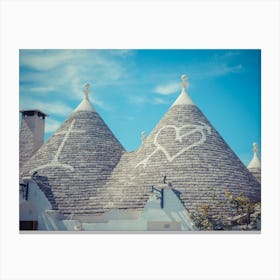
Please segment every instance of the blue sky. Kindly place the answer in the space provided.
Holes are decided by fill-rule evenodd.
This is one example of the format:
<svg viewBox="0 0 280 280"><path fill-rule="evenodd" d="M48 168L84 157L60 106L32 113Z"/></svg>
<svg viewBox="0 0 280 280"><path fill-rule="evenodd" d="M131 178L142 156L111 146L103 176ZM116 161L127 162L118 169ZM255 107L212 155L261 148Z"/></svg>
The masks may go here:
<svg viewBox="0 0 280 280"><path fill-rule="evenodd" d="M252 157L252 143L256 141L260 147L261 141L260 121L261 91L261 50L20 50L20 109L39 109L50 115L46 120L46 141L80 102L83 96L83 86L86 82L90 83L90 98L95 108L128 152L134 150L141 144L141 132L145 130L148 135L180 94L180 78L183 73L187 74L189 83L188 92L193 101L202 111L243 162L247 165Z"/></svg>

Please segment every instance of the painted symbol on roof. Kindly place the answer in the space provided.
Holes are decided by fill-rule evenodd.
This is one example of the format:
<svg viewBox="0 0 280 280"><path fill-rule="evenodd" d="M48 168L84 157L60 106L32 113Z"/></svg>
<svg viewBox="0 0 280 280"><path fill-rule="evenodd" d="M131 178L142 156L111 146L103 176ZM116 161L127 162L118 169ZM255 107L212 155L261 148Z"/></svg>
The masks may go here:
<svg viewBox="0 0 280 280"><path fill-rule="evenodd" d="M178 157L187 151L195 147L202 145L206 140L206 131L210 136L211 132L211 127L201 122L197 122L200 124L189 124L179 127L172 125L167 125L162 127L157 133L154 138L153 143L155 146L155 150L143 160L134 167L136 168L140 165L145 169L151 157L159 151L163 152L167 160L171 162Z"/></svg>
<svg viewBox="0 0 280 280"><path fill-rule="evenodd" d="M35 172L36 171L44 169L48 167L57 167L67 169L71 171L74 171L74 167L68 164L61 163L58 159L61 153L63 148L65 145L65 143L69 137L70 133L77 133L86 132L83 130L74 130L73 128L75 123L75 119L73 119L68 130L55 133L55 135L65 134L65 135L58 149L57 150L55 155L51 162L37 167L32 170L31 173Z"/></svg>

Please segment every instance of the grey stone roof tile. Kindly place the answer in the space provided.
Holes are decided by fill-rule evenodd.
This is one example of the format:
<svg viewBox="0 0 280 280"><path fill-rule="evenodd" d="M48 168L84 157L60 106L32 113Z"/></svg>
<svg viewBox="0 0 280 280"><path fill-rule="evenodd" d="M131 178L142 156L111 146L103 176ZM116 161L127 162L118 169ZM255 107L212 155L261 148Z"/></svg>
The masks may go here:
<svg viewBox="0 0 280 280"><path fill-rule="evenodd" d="M104 186L113 169L114 169L124 151L122 146L98 114L93 111L78 111L71 114L68 118L54 134L21 169L21 177L31 176L35 171L39 172L34 178L45 193L52 204L53 209L57 209L66 214L74 211L79 213L95 211L96 208L102 211L103 207L101 202L96 201L96 205L89 205L89 197L95 196L98 189ZM48 191L42 186L46 184L46 180L49 187Z"/></svg>
<svg viewBox="0 0 280 280"><path fill-rule="evenodd" d="M95 111L79 111L72 113L64 123L54 134L24 166L21 171L21 176L31 175L36 170L39 175L34 178L45 193L54 208L65 214L88 215L105 212L114 209L143 209L151 193L151 186L157 186L161 184L164 176L180 194L179 198L187 209L192 212L197 210L201 203L208 203L213 213L221 210L230 212L230 209L216 209L215 202L213 198L214 193L219 199L225 200L224 191L229 190L235 195L242 192L254 201L260 201L260 184L239 159L203 114L195 105L181 104L172 106L140 148L134 152L125 153L124 149L100 117ZM43 188L43 180L48 184L50 188Z"/></svg>
<svg viewBox="0 0 280 280"><path fill-rule="evenodd" d="M98 190L97 196L99 200L108 201L108 208L122 208L128 206L134 208L143 208L149 196L152 186L161 183L165 175L175 189L181 192L180 199L188 210L195 211L201 203L207 203L214 206L213 195L217 195L221 199L225 199L224 191L229 190L236 195L242 192L254 201L260 201L260 185L202 113L195 105L176 105L171 108L139 149L133 153L123 155L118 165L114 170L105 188Z"/></svg>

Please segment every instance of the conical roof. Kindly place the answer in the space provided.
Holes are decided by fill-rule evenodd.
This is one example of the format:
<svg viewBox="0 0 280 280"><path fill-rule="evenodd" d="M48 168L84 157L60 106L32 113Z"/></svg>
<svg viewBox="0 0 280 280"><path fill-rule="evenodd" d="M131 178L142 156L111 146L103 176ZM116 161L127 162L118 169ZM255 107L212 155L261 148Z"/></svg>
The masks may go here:
<svg viewBox="0 0 280 280"><path fill-rule="evenodd" d="M53 208L59 210L65 214L75 213L78 214L90 214L97 210L102 211L100 204L89 205L90 198L95 196L98 189L103 187L107 179L119 161L124 151L122 146L93 107L89 100L86 92L85 96L81 103L53 135L36 153L24 166L21 172L21 177L32 176L38 183L52 204Z"/></svg>
<svg viewBox="0 0 280 280"><path fill-rule="evenodd" d="M100 199L109 203L103 208L117 208L121 209L134 208L143 208L150 195L151 187L160 184L166 175L167 180L180 194L180 198L186 208L191 211L195 211L203 202L213 206L214 212L214 198L225 200L224 193L226 189L236 195L242 192L255 202L260 200L260 185L219 134L196 105L192 101L186 91L185 81L181 94L142 145L136 152L125 154L110 178L106 192L100 191Z"/></svg>

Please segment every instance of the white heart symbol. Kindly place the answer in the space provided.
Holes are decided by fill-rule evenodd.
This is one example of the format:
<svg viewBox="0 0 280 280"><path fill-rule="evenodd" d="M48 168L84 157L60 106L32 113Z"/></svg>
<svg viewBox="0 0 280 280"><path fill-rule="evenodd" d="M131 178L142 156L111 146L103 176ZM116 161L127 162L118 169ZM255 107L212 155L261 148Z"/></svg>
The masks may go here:
<svg viewBox="0 0 280 280"><path fill-rule="evenodd" d="M201 124L200 125L192 124L187 124L181 127L178 127L174 125L167 125L162 127L156 134L153 142L156 147L156 148L152 153L139 163L135 166L135 168L140 165L141 165L145 168L149 160L156 152L161 151L164 153L168 161L171 162L176 158L188 150L192 148L200 145L204 143L206 139L206 135L204 131L205 129L210 135L211 133L211 128L207 125L201 122L197 122ZM159 143L158 142L158 138L162 130L170 128L174 129L176 134L175 135L174 143L172 144L176 144L176 141L182 142L184 138L185 137L192 134L197 132L201 134L201 136L199 140L186 147L186 146L181 149L176 153L174 155L170 155L170 154L164 147L164 146ZM180 133L183 129L187 129L187 132L186 132L181 135L180 134Z"/></svg>

